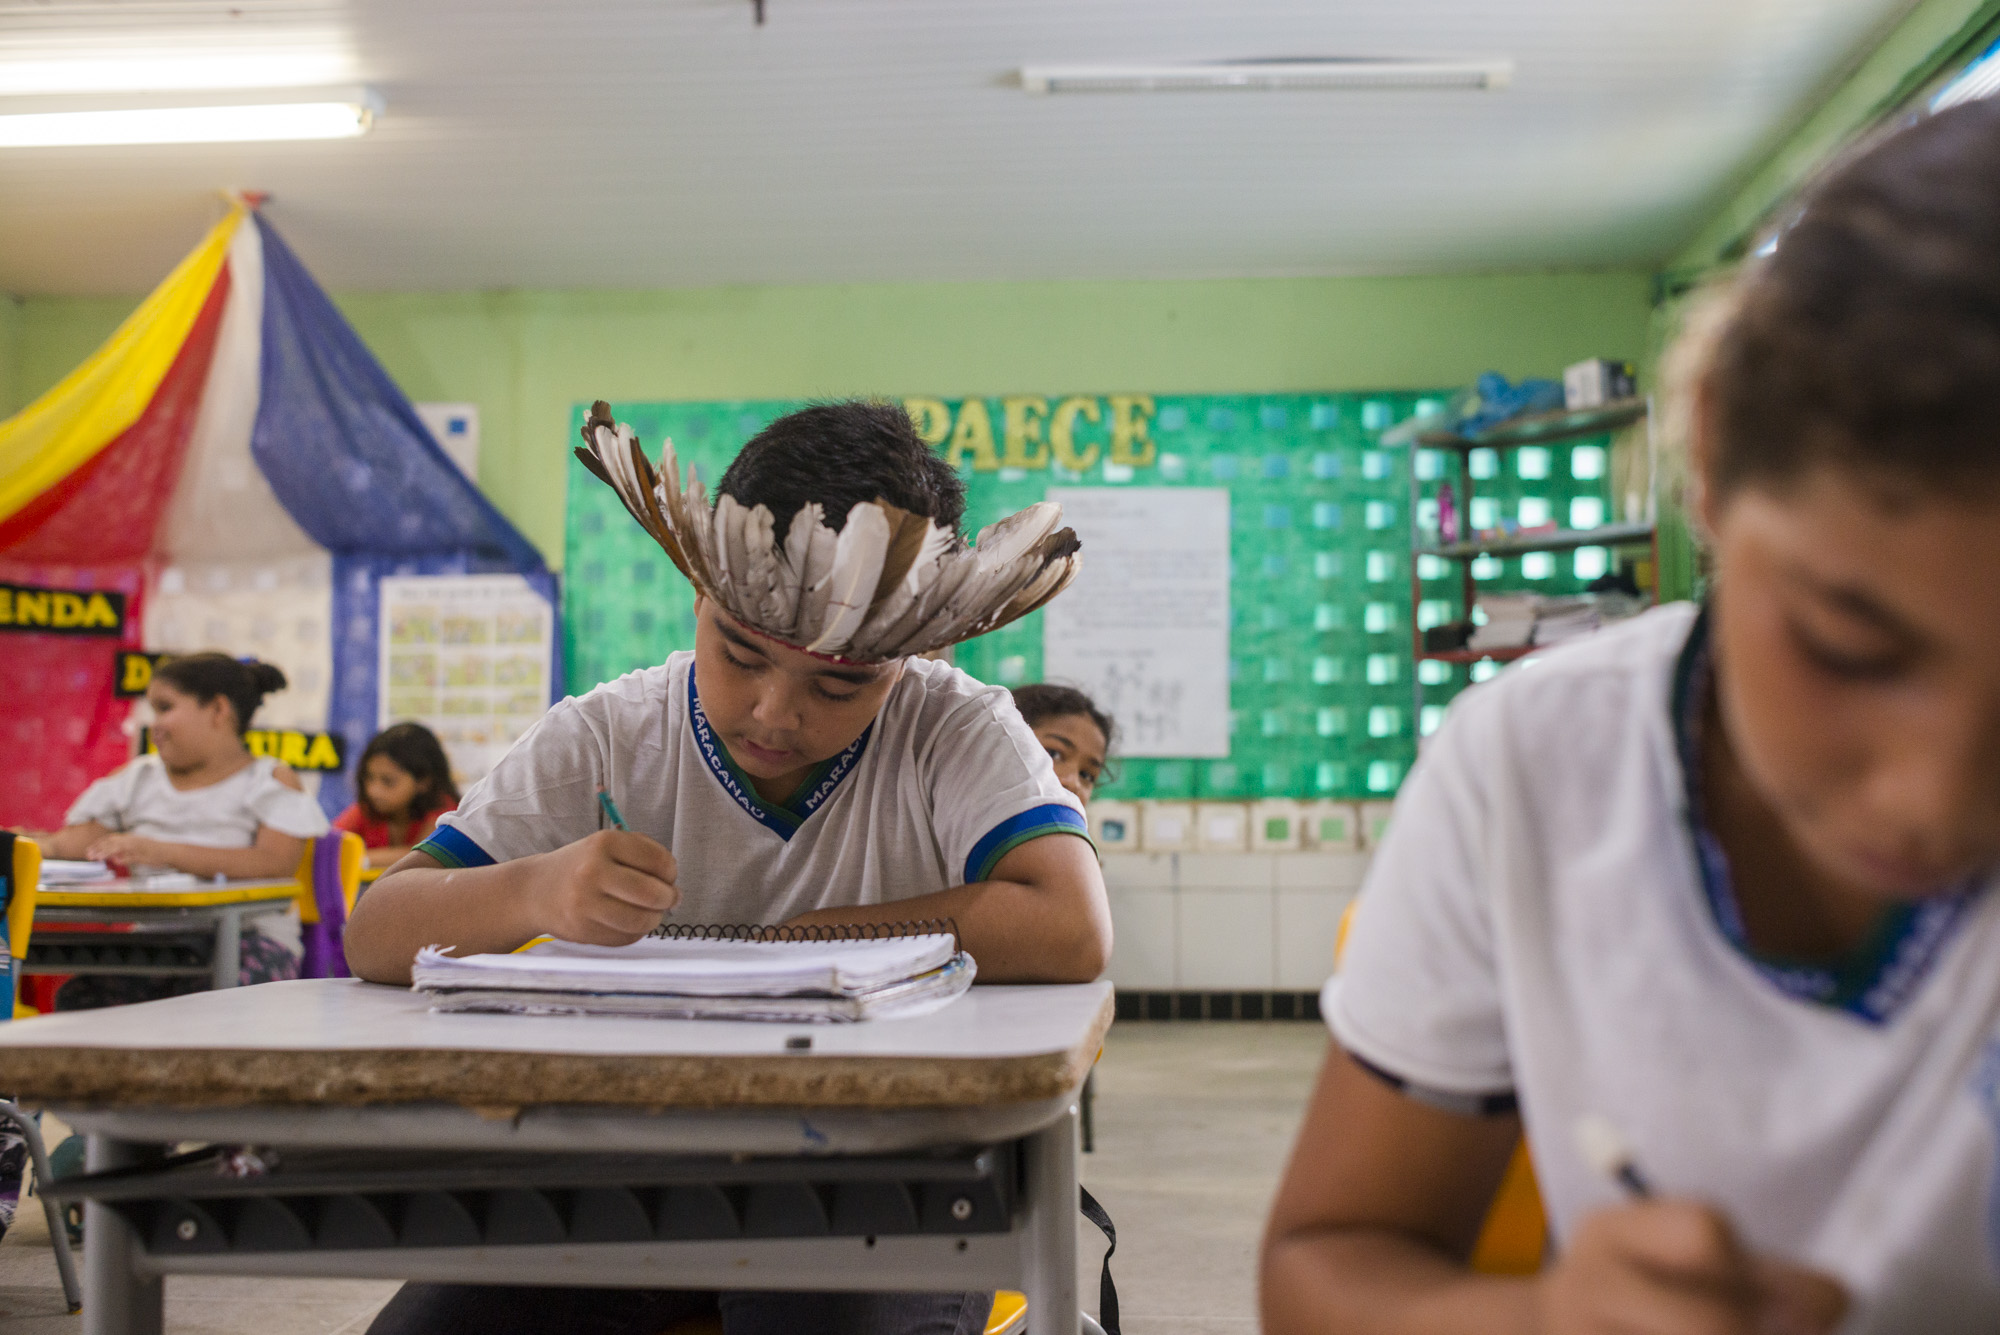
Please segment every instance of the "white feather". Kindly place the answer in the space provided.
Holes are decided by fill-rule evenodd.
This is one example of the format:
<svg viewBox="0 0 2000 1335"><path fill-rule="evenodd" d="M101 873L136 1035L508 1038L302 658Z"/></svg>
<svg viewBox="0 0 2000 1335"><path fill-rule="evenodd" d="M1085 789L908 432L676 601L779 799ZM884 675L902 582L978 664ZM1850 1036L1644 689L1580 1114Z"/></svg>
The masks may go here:
<svg viewBox="0 0 2000 1335"><path fill-rule="evenodd" d="M983 528L975 539L982 569L990 569L1018 559L1054 530L1061 520L1061 505L1043 500Z"/></svg>
<svg viewBox="0 0 2000 1335"><path fill-rule="evenodd" d="M750 599L750 554L744 551L744 521L751 516L727 491L716 499L716 515L712 521L716 530L716 592L722 593L722 602L733 616L739 610L750 613L757 606Z"/></svg>
<svg viewBox="0 0 2000 1335"><path fill-rule="evenodd" d="M800 575L801 593L795 621L790 633L791 643L804 643L816 638L822 625L831 591L831 577L838 545L838 535L819 519L819 506L813 505L814 522Z"/></svg>
<svg viewBox="0 0 2000 1335"><path fill-rule="evenodd" d="M810 652L837 653L846 646L868 611L892 533L884 510L870 501L854 505L839 535L829 581L829 594L819 634L804 647Z"/></svg>
<svg viewBox="0 0 2000 1335"><path fill-rule="evenodd" d="M747 556L748 601L755 614L751 624L766 626L781 625L788 621L792 604L780 553L775 540L775 521L768 507L760 504L750 510L744 525L744 546Z"/></svg>

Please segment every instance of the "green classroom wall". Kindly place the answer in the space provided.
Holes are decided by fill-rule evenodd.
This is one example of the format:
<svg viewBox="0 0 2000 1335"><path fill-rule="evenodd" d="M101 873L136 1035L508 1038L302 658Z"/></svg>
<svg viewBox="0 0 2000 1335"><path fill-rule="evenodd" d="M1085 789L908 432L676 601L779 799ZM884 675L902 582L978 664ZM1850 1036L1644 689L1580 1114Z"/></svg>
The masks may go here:
<svg viewBox="0 0 2000 1335"><path fill-rule="evenodd" d="M778 399L862 394L923 395L1136 391L1156 394L1425 389L1468 382L1481 371L1544 376L1587 356L1642 357L1652 305L1652 274L1637 271L1294 279L746 287L636 292L348 293L335 299L363 338L413 400L473 401L481 413L481 485L552 561L561 562L565 475L572 405L598 397L620 400ZM11 360L6 325L0 322L0 409L11 413L53 384L107 336L138 299L29 297L14 308Z"/></svg>

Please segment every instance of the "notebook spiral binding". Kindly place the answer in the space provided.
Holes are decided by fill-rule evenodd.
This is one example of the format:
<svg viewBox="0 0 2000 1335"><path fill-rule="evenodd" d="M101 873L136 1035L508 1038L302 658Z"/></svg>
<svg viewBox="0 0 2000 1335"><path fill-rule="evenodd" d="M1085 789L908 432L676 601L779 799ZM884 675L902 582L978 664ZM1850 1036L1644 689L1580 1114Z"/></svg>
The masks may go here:
<svg viewBox="0 0 2000 1335"><path fill-rule="evenodd" d="M890 922L853 924L739 924L663 923L648 934L652 937L671 940L705 940L807 942L887 939L948 933L953 937L955 951L962 952L962 943L955 917Z"/></svg>

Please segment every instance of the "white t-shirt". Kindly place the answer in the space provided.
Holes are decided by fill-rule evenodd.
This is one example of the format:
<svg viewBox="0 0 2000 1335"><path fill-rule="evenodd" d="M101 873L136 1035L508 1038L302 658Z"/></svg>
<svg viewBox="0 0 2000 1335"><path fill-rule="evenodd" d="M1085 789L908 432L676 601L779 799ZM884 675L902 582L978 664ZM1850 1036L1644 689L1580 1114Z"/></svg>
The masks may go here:
<svg viewBox="0 0 2000 1335"><path fill-rule="evenodd" d="M659 839L677 858L682 899L670 919L688 923L778 922L820 907L891 903L986 878L1003 853L1033 837L1087 831L1080 806L1056 781L1051 762L1002 688L986 686L946 664L912 658L869 728L850 748L821 767L786 806L765 802L735 766L699 708L692 652L681 652L659 667L635 671L553 707L467 795L419 848L446 865L482 866L559 848L606 827L596 793L607 789L630 829Z"/></svg>
<svg viewBox="0 0 2000 1335"><path fill-rule="evenodd" d="M278 781L274 757L253 757L249 764L218 783L187 790L175 789L157 753L139 757L85 789L69 810L64 824L98 823L106 829L174 843L217 848L247 848L254 845L259 828L266 826L304 840L326 834L331 826L315 799Z"/></svg>
<svg viewBox="0 0 2000 1335"><path fill-rule="evenodd" d="M2000 1331L2000 1184L1996 1184L1996 1136L2000 1134L2000 896L1987 884L1919 908L1835 1002L1814 999L1813 970L1763 965L1730 940L1734 898L1700 862L1675 712L1701 662L1694 607L1677 604L1525 663L1461 697L1413 770L1357 908L1343 970L1324 1000L1331 1029L1350 1054L1419 1092L1517 1100L1557 1242L1587 1213L1621 1198L1580 1159L1572 1128L1588 1112L1607 1117L1632 1142L1637 1162L1661 1191L1708 1200L1725 1209L1751 1245L1838 1274L1857 1298L1846 1332Z"/></svg>

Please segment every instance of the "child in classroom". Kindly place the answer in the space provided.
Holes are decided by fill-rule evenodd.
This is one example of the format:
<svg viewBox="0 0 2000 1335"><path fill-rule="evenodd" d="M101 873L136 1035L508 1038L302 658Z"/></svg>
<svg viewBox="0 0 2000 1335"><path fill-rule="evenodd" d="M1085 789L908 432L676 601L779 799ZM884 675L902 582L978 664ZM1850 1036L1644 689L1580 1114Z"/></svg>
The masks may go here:
<svg viewBox="0 0 2000 1335"><path fill-rule="evenodd" d="M1273 1335L1381 1332L1712 1333L2000 1331L2000 852L2000 305L2000 103L1976 100L1901 129L1840 163L1789 212L1774 252L1750 260L1676 351L1696 514L1714 564L1705 605L1669 605L1511 670L1460 697L1414 768L1359 902L1344 966L1324 998L1333 1041L1270 1218L1261 1267L1264 1328ZM1463 1262L1522 1132L1551 1221L1555 1259L1534 1277L1475 1276Z"/></svg>
<svg viewBox="0 0 2000 1335"><path fill-rule="evenodd" d="M1049 755L1060 784L1081 802L1087 803L1098 784L1104 780L1116 724L1081 689L1050 683L1033 683L1012 689L1015 706Z"/></svg>
<svg viewBox="0 0 2000 1335"><path fill-rule="evenodd" d="M289 877L296 871L308 840L328 833L327 818L291 769L273 758L252 756L243 736L265 697L286 687L283 671L267 663L238 660L217 651L167 657L156 667L147 695L154 749L90 785L73 804L60 831L35 836L48 857L105 860L138 872L166 870L237 879ZM246 922L241 939L241 981L245 984L297 977L299 963L299 922L293 909ZM74 977L57 992L57 1009L85 1009L189 993L207 985L198 978Z"/></svg>
<svg viewBox="0 0 2000 1335"><path fill-rule="evenodd" d="M1112 945L1108 904L1082 810L1004 691L921 655L1024 616L1061 590L1076 571L1076 539L1046 502L986 528L972 550L960 538L964 484L893 403L845 402L814 406L778 419L750 440L722 476L712 512L697 481L685 489L669 442L658 487L636 440L596 404L580 453L696 587L695 647L555 705L357 905L345 935L349 964L361 978L406 986L419 948L445 942L462 954L510 951L539 935L612 946L636 941L663 922L853 924L952 918L983 982L1083 982L1101 973ZM588 1329L610 1335L652 1335L686 1314L719 1308L729 1333L981 1331L992 1294L685 1293L407 1284L370 1328L377 1335L477 1328L483 1335Z"/></svg>
<svg viewBox="0 0 2000 1335"><path fill-rule="evenodd" d="M438 817L457 808L460 799L442 743L430 729L417 722L402 722L383 730L369 741L356 768L358 798L334 820L333 827L360 835L366 845L368 866L384 868L394 864L432 833Z"/></svg>

